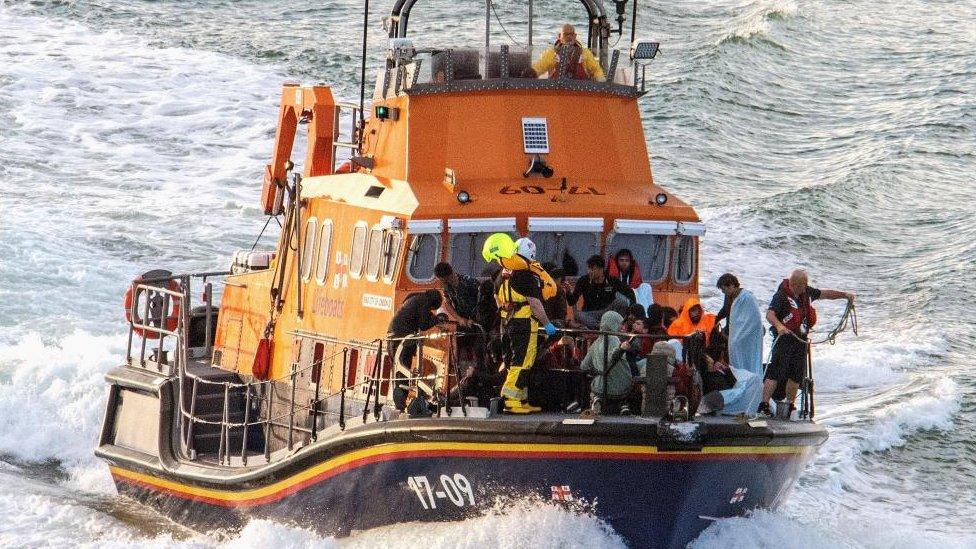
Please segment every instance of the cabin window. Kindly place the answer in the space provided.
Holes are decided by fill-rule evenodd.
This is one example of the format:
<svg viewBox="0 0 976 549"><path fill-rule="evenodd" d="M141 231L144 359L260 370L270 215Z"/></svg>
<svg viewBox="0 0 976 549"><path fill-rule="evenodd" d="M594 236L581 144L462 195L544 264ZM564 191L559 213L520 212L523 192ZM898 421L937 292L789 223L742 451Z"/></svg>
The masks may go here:
<svg viewBox="0 0 976 549"><path fill-rule="evenodd" d="M428 282L434 278L434 268L440 256L441 241L439 234L417 234L412 237L407 253L407 274L413 282Z"/></svg>
<svg viewBox="0 0 976 549"><path fill-rule="evenodd" d="M550 262L563 269L566 275L572 278L586 273L586 260L593 255L599 253L600 235L596 233L578 232L531 232L528 237L536 244L537 250L536 256L538 261L543 264Z"/></svg>
<svg viewBox="0 0 976 549"><path fill-rule="evenodd" d="M488 265L482 256L482 251L485 241L495 232L480 232L476 233L459 233L451 235L450 256L449 261L454 271L458 273L474 277L480 277Z"/></svg>
<svg viewBox="0 0 976 549"><path fill-rule="evenodd" d="M309 281L315 262L315 247L317 239L317 222L316 218L310 218L307 222L304 237L301 259L301 276L303 281Z"/></svg>
<svg viewBox="0 0 976 549"><path fill-rule="evenodd" d="M695 273L696 261L696 241L695 237L689 236L681 236L676 238L676 251L674 261L673 277L675 283L681 285L688 284L692 279Z"/></svg>
<svg viewBox="0 0 976 549"><path fill-rule="evenodd" d="M621 248L630 250L640 270L643 281L649 283L657 283L663 281L666 277L668 269L669 237L665 235L655 235L612 233L609 238L607 248L608 262Z"/></svg>
<svg viewBox="0 0 976 549"><path fill-rule="evenodd" d="M383 280L387 283L392 283L395 277L399 259L402 236L400 231L393 230L387 231L384 240L382 264Z"/></svg>
<svg viewBox="0 0 976 549"><path fill-rule="evenodd" d="M367 238L367 226L365 222L359 222L354 228L351 254L350 261L350 270L349 275L354 278L359 278L362 274L363 268L365 261Z"/></svg>
<svg viewBox="0 0 976 549"><path fill-rule="evenodd" d="M382 228L378 226L374 226L369 234L368 251L366 263L366 275L367 279L373 281L377 280L384 248L383 246L384 236L384 232Z"/></svg>
<svg viewBox="0 0 976 549"><path fill-rule="evenodd" d="M328 219L323 219L319 239L319 253L316 271L316 280L319 285L324 284L329 269L331 248L332 234L333 225L332 221Z"/></svg>

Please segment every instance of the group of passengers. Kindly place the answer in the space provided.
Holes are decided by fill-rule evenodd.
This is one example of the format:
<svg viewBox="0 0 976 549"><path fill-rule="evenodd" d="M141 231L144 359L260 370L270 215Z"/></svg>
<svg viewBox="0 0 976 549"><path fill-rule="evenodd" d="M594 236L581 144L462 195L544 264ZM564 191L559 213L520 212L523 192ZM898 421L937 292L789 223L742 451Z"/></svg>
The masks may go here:
<svg viewBox="0 0 976 549"><path fill-rule="evenodd" d="M708 313L696 297L689 297L678 310L654 302L649 284L642 282L639 266L628 249L619 250L606 261L598 254L587 259L587 273L570 286L561 267L536 261L535 246L529 238L514 240L506 234L495 234L485 242L483 254L489 264L484 281L458 273L447 263L439 263L434 270L442 290L427 290L407 300L390 323L391 349L401 371L409 373L419 340L410 336L447 321L456 325L459 352L467 353L468 370L460 374L457 398L472 397L483 403L501 395L506 412L527 413L549 410L580 411L587 400L592 410L607 414L629 414L641 405L640 384L651 358L664 363L678 394L692 395L695 386L701 387L699 413L771 415L770 399L774 397L792 412L800 383L807 374L807 333L817 320L811 302L820 299L855 299L852 293L808 287L806 272L798 269L779 285L765 315L774 338L771 363L764 371L762 357L764 328L758 300L729 272L720 277L716 285L726 298L719 314ZM395 393L394 401L401 411L406 405L405 389Z"/></svg>

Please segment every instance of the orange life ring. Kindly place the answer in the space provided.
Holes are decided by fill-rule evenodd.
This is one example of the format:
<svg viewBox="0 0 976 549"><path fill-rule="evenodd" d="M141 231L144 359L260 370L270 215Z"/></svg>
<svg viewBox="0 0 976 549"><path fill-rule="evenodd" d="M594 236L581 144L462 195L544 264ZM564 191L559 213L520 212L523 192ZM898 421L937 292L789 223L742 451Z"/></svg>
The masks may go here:
<svg viewBox="0 0 976 549"><path fill-rule="evenodd" d="M142 337L148 339L159 339L159 333L147 330L143 328L133 325L134 319L139 324L146 324L145 320L140 318L137 311L133 311L134 304L138 303L138 297L134 291L135 286L145 277L139 275L128 288L124 297L125 320L133 326L133 331ZM169 331L175 331L178 325L181 312L181 300L170 297L169 302L172 303L172 310L170 314L164 318L163 329ZM179 284L176 280L171 280L166 284L165 289L175 292L180 292L181 288ZM146 288L142 288L140 292L146 291Z"/></svg>

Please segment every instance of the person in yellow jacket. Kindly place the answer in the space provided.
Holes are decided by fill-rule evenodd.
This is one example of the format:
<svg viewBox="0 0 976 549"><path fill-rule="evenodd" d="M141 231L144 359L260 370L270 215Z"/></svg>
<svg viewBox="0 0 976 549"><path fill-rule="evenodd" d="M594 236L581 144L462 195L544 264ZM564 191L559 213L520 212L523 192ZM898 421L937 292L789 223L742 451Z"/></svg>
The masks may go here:
<svg viewBox="0 0 976 549"><path fill-rule="evenodd" d="M540 328L549 336L555 334L556 328L548 319L543 306L543 281L528 267L534 258L522 256L525 261L514 262L522 268L502 271L502 280L496 292L496 297L502 321L502 334L507 343L506 358L508 372L500 394L505 400L505 409L511 413L530 413L542 410L528 404L527 380L525 375L535 362L539 341ZM496 233L486 240L483 250L485 261L498 261L503 267L518 254L519 247L506 233ZM530 241L521 244L523 251L534 256L534 245Z"/></svg>
<svg viewBox="0 0 976 549"><path fill-rule="evenodd" d="M532 76L537 77L547 74L549 78L561 78L560 67L565 65L569 78L600 81L605 79L603 68L592 52L577 40L575 28L571 24L567 24L562 27L555 44L544 50L540 58L531 66ZM562 65L563 56L568 56L566 64Z"/></svg>

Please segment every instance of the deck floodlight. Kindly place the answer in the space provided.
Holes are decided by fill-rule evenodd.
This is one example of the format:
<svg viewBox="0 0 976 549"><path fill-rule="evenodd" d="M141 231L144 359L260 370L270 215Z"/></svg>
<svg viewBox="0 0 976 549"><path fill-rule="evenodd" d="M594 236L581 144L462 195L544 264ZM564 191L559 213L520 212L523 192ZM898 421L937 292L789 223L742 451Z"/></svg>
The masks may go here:
<svg viewBox="0 0 976 549"><path fill-rule="evenodd" d="M667 194L662 192L656 195L654 201L658 206L662 206L666 204L668 200Z"/></svg>
<svg viewBox="0 0 976 549"><path fill-rule="evenodd" d="M463 205L471 202L471 198L470 194L466 191L462 191L458 192L456 196L459 203Z"/></svg>
<svg viewBox="0 0 976 549"><path fill-rule="evenodd" d="M646 39L637 39L632 44L630 54L632 60L649 60L654 58L658 54L660 43L651 41Z"/></svg>

